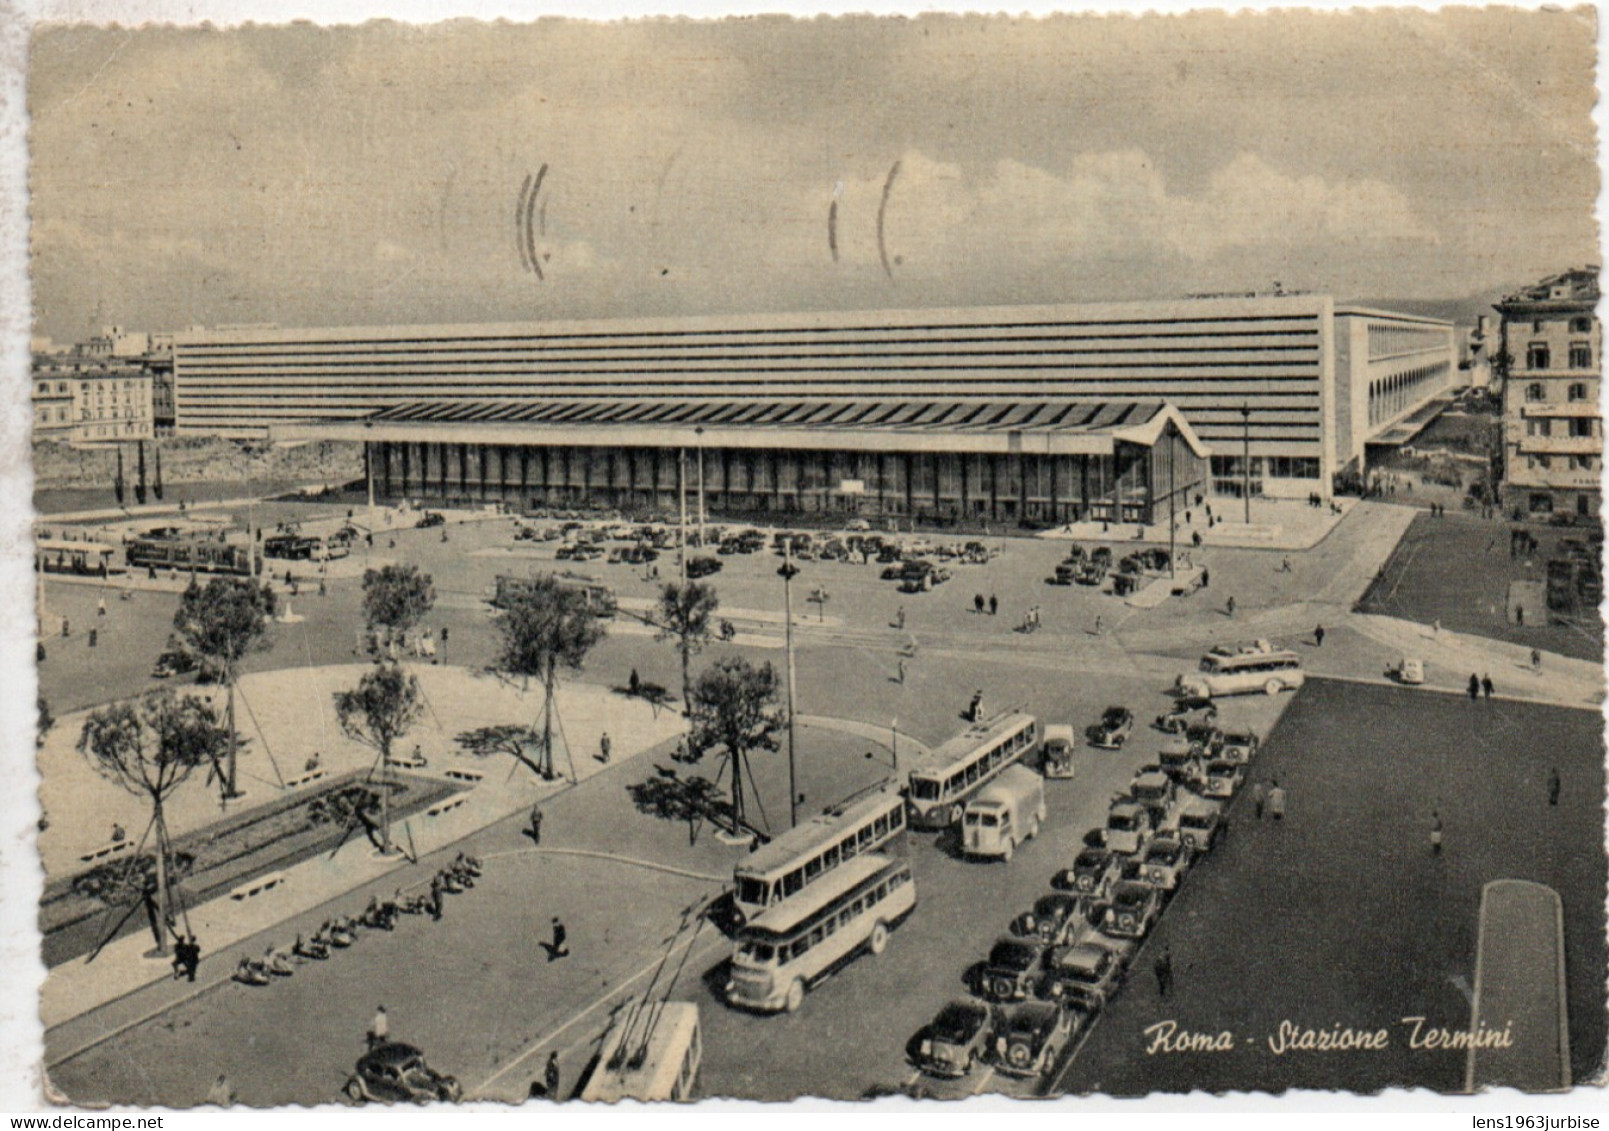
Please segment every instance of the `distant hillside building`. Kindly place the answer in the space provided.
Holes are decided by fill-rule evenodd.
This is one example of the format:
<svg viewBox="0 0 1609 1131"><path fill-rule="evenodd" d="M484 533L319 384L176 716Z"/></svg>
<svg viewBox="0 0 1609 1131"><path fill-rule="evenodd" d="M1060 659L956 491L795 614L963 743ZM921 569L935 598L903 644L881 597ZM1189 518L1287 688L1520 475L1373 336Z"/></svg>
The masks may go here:
<svg viewBox="0 0 1609 1131"><path fill-rule="evenodd" d="M1504 385L1504 506L1509 512L1538 519L1564 514L1594 519L1599 515L1603 451L1603 432L1599 396L1602 363L1601 323L1595 314L1599 296L1599 266L1592 265L1550 277L1494 304L1501 317L1501 360L1508 371Z"/></svg>

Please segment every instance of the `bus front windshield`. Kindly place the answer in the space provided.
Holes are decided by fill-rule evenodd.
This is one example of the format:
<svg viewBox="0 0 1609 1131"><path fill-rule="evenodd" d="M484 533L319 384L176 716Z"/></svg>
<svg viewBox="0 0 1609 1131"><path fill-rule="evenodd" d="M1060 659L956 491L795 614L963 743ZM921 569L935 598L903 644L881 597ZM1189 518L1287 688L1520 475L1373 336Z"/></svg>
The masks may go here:
<svg viewBox="0 0 1609 1131"><path fill-rule="evenodd" d="M918 801L935 801L939 799L940 793L940 783L934 779L913 776L910 780L911 797Z"/></svg>
<svg viewBox="0 0 1609 1131"><path fill-rule="evenodd" d="M769 885L765 880L759 878L747 876L737 876L736 881L736 888L735 897L738 902L751 905L763 906L767 905Z"/></svg>
<svg viewBox="0 0 1609 1131"><path fill-rule="evenodd" d="M771 963L775 956L775 949L771 943L746 940L739 944L737 952L738 958L751 965L765 965Z"/></svg>

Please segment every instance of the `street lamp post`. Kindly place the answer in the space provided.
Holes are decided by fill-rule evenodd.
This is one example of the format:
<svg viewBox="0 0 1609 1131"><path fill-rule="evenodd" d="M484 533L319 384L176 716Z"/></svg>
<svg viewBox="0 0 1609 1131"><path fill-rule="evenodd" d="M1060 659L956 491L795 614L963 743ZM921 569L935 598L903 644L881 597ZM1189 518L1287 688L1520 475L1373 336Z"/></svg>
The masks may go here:
<svg viewBox="0 0 1609 1131"><path fill-rule="evenodd" d="M1243 493L1245 522L1249 526L1250 520L1251 476L1249 423L1250 409L1248 404L1243 403L1240 411L1243 422Z"/></svg>
<svg viewBox="0 0 1609 1131"><path fill-rule="evenodd" d="M687 581L687 537L686 468L685 447L678 446L678 487L680 514L678 557L681 583L685 588Z"/></svg>
<svg viewBox="0 0 1609 1131"><path fill-rule="evenodd" d="M1168 486L1170 507L1169 540L1169 567L1170 579L1176 578L1175 560L1176 556L1176 522L1177 502L1175 482L1175 460L1177 448L1172 425L1164 433L1164 439L1167 443L1169 480Z"/></svg>
<svg viewBox="0 0 1609 1131"><path fill-rule="evenodd" d="M373 462L373 443L366 435L364 449L365 457L368 521L369 530L365 540L366 550L365 561L372 561L374 537L377 530L375 508ZM372 421L365 421L365 429L372 429Z"/></svg>
<svg viewBox="0 0 1609 1131"><path fill-rule="evenodd" d="M798 571L791 558L792 539L787 537L784 541L785 563L778 572L784 582L785 626L785 657L787 704L790 828L797 825L797 809L799 797L797 788L795 755L796 747L796 726L795 722L796 694L795 662L793 644L793 622L791 598L791 581Z"/></svg>

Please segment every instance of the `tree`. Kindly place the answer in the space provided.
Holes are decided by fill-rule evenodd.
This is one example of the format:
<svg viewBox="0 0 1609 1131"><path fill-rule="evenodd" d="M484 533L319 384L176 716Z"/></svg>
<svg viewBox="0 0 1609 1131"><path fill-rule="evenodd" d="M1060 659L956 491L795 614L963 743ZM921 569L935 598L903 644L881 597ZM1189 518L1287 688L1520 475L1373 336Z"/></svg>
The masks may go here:
<svg viewBox="0 0 1609 1131"><path fill-rule="evenodd" d="M506 754L527 767L536 775L542 776L543 770L539 755L534 759L529 751L538 738L531 727L523 724L501 724L485 726L459 734L455 739L469 754L483 758Z"/></svg>
<svg viewBox="0 0 1609 1131"><path fill-rule="evenodd" d="M716 820L725 815L726 807L722 799L720 787L708 779L697 776L687 778L656 776L627 787L628 794L639 811L665 820L686 821L690 845L696 844L698 824L703 820Z"/></svg>
<svg viewBox="0 0 1609 1131"><path fill-rule="evenodd" d="M419 624L432 610L436 597L432 577L410 564L389 564L378 570L367 569L362 581L364 610L367 625L370 630L383 630L387 649L394 657L394 641Z"/></svg>
<svg viewBox="0 0 1609 1131"><path fill-rule="evenodd" d="M339 724L347 736L378 751L381 766L382 854L392 852L389 821L389 765L394 744L419 720L423 705L417 678L393 662L374 667L364 675L356 689L336 692L334 698Z"/></svg>
<svg viewBox="0 0 1609 1131"><path fill-rule="evenodd" d="M223 777L223 800L239 796L235 781L238 746L235 722L235 694L239 662L253 650L266 650L271 644L266 628L275 611L275 596L268 586L253 579L216 577L202 587L194 579L183 594L173 621L176 634L186 651L207 661L216 675L225 683L227 694L227 719L225 728L229 737L227 767Z"/></svg>
<svg viewBox="0 0 1609 1131"><path fill-rule="evenodd" d="M179 697L169 690L150 692L137 703L117 703L93 712L85 722L76 746L100 775L150 803L156 842L156 886L161 925L158 930L158 953L166 953L166 933L173 921L167 866L171 849L165 821L165 803L199 765L216 763L227 737L211 704L194 695Z"/></svg>
<svg viewBox="0 0 1609 1131"><path fill-rule="evenodd" d="M579 672L588 652L605 636L605 630L589 606L584 591L565 586L546 574L509 593L507 606L496 615L495 623L502 640L494 667L501 671L524 678L537 677L543 682L544 698L540 756L543 776L550 779L555 775L552 751L553 705L559 667Z"/></svg>
<svg viewBox="0 0 1609 1131"><path fill-rule="evenodd" d="M684 715L690 711L691 689L690 658L710 642L713 619L719 607L719 601L713 586L697 581L682 583L667 583L662 589L655 619L659 629L657 640L676 640L681 663L683 707Z"/></svg>
<svg viewBox="0 0 1609 1131"><path fill-rule="evenodd" d="M692 744L695 749L707 751L718 745L726 750L732 766L732 812L735 832L746 824L742 782L750 750L778 750L778 734L786 725L786 712L777 705L781 681L775 668L768 662L756 667L740 657L721 659L701 673L692 691Z"/></svg>

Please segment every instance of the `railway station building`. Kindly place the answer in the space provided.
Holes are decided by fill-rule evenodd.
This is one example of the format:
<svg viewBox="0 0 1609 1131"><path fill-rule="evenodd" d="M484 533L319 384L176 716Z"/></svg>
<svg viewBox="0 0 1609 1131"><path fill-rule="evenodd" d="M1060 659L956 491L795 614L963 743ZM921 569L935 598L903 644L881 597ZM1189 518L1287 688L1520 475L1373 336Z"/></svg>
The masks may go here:
<svg viewBox="0 0 1609 1131"><path fill-rule="evenodd" d="M739 512L821 512L1008 521L1152 521L1198 495L1329 496L1338 474L1363 471L1366 446L1447 389L1455 376L1453 326L1443 320L1338 305L1324 295L1275 295L1113 304L795 314L468 326L190 331L175 336L175 431L280 440L345 439L365 443L379 492L398 498L664 508L686 484L702 483L710 507Z"/></svg>

